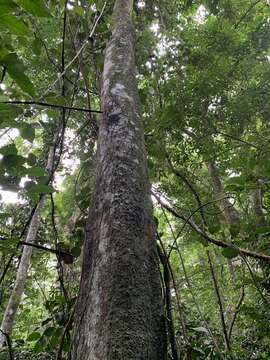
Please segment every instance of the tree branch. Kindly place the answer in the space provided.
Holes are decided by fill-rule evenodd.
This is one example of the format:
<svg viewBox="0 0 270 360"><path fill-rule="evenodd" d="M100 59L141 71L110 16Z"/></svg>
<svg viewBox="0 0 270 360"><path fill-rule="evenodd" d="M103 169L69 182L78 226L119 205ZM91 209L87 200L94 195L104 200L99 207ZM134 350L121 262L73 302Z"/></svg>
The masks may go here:
<svg viewBox="0 0 270 360"><path fill-rule="evenodd" d="M49 107L53 108L70 110L77 111L87 112L94 113L102 113L102 111L89 109L85 108L75 107L70 106L53 104L44 102L37 101L19 100L15 100L13 101L8 101L0 102L1 103L15 105L37 105L45 107Z"/></svg>
<svg viewBox="0 0 270 360"><path fill-rule="evenodd" d="M186 222L196 233L209 242L223 248L234 248L238 250L240 255L245 256L251 257L257 259L265 261L270 262L270 256L263 253L259 253L255 252L245 249L239 247L234 244L231 244L224 241L215 239L207 235L194 221L187 217L177 212L172 208L163 202L162 201L161 199L156 196L156 198L159 204L165 209L177 218L182 220Z"/></svg>

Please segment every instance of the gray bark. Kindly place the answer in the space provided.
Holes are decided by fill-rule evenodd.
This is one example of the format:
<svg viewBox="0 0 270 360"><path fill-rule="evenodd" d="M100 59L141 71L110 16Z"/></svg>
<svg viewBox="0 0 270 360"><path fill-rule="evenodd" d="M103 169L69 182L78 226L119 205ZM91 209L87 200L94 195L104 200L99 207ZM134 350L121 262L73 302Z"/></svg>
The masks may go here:
<svg viewBox="0 0 270 360"><path fill-rule="evenodd" d="M102 90L102 107L103 115L101 121L98 142L96 172L96 180L92 198L86 235L80 290L75 316L76 321L73 341L72 360L96 360L145 359L158 360L165 359L164 323L159 276L149 184L147 175L143 128L135 75L134 42L131 18L133 0L115 0L112 28L112 35L106 50Z"/></svg>
<svg viewBox="0 0 270 360"><path fill-rule="evenodd" d="M252 209L254 212L256 220L256 224L260 226L264 226L266 225L265 216L263 211L262 202L262 198L261 189L255 189L251 194L251 201Z"/></svg>
<svg viewBox="0 0 270 360"><path fill-rule="evenodd" d="M1 325L1 329L5 334L11 335L13 325L25 286L26 281L29 267L31 263L31 260L33 248L30 246L24 246L22 251L22 255L16 275L15 283L10 297L6 308L4 314ZM45 200L45 196L42 195L37 205L29 225L25 241L29 243L33 243L35 242L40 223L40 214L44 205ZM54 146L52 146L49 151L46 170L50 174L53 166L54 152ZM5 343L6 338L2 332L0 332L0 348Z"/></svg>
<svg viewBox="0 0 270 360"><path fill-rule="evenodd" d="M230 226L237 225L239 224L240 220L240 215L238 212L232 205L226 196L223 186L220 180L218 170L214 162L210 160L207 164L208 170L211 180L215 197L216 199L220 199L217 203L218 206L223 214L226 221Z"/></svg>

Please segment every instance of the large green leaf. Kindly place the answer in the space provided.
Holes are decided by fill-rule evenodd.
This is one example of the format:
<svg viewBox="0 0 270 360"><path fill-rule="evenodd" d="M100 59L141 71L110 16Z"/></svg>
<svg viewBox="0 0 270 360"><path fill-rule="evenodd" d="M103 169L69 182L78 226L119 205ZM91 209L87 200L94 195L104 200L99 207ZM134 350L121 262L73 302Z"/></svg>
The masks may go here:
<svg viewBox="0 0 270 360"><path fill-rule="evenodd" d="M6 155L2 158L0 163L3 168L8 171L14 168L18 167L18 168L25 163L26 159L21 156L13 154L8 154L10 155Z"/></svg>
<svg viewBox="0 0 270 360"><path fill-rule="evenodd" d="M48 9L43 0L19 0L19 5L28 12L36 16L41 17L50 17L51 15Z"/></svg>
<svg viewBox="0 0 270 360"><path fill-rule="evenodd" d="M35 331L33 332L28 336L27 341L34 341L38 340L41 336L41 334L39 332Z"/></svg>
<svg viewBox="0 0 270 360"><path fill-rule="evenodd" d="M50 194L54 192L56 190L51 186L47 185L43 185L37 184L28 189L28 191L29 195L40 194Z"/></svg>
<svg viewBox="0 0 270 360"><path fill-rule="evenodd" d="M1 103L0 104L0 128L11 127L15 128L19 125L18 124L14 119L22 112L22 109L17 107Z"/></svg>
<svg viewBox="0 0 270 360"><path fill-rule="evenodd" d="M33 85L29 78L25 75L24 70L25 72L25 67L23 63L18 57L15 53L10 53L4 57L1 61L2 64L6 67L9 74L15 81L21 89L30 95L34 97L35 95L35 90Z"/></svg>
<svg viewBox="0 0 270 360"><path fill-rule="evenodd" d="M0 147L0 153L3 155L17 155L17 149L15 145L13 144L9 144L5 146L4 145L1 149Z"/></svg>
<svg viewBox="0 0 270 360"><path fill-rule="evenodd" d="M33 142L35 138L35 129L33 128L29 125L25 125L25 126L21 128L20 133L22 137L30 142Z"/></svg>
<svg viewBox="0 0 270 360"><path fill-rule="evenodd" d="M5 29L7 29L13 34L22 36L29 35L29 29L26 24L22 21L18 19L14 16L10 14L5 14L5 13L0 15L0 28Z"/></svg>
<svg viewBox="0 0 270 360"><path fill-rule="evenodd" d="M226 248L222 250L222 255L227 258L231 259L239 255L239 250L235 248L229 247Z"/></svg>
<svg viewBox="0 0 270 360"><path fill-rule="evenodd" d="M16 4L11 0L0 0L0 14L10 13L14 11L16 9L17 5L18 4Z"/></svg>
<svg viewBox="0 0 270 360"><path fill-rule="evenodd" d="M28 169L27 168L27 173L29 176L33 176L40 177L45 175L45 173L44 169L38 166L34 166L32 167Z"/></svg>

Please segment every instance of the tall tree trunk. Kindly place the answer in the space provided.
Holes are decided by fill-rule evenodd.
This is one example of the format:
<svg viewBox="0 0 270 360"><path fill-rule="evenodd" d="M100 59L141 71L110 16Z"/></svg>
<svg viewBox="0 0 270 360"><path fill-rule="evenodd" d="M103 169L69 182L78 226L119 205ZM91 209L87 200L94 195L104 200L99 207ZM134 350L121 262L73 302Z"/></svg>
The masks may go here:
<svg viewBox="0 0 270 360"><path fill-rule="evenodd" d="M89 216L84 253L80 290L75 317L76 321L72 355L72 360L150 359L154 360L165 359L164 321L156 247L149 184L147 174L143 129L135 73L134 46L134 37L131 17L134 0L116 0L114 8L112 24L112 35L106 50L102 90L102 107L103 115L101 121L98 141L96 179Z"/></svg>
<svg viewBox="0 0 270 360"><path fill-rule="evenodd" d="M0 340L0 348L5 343L6 337L3 333L11 335L13 325L16 315L21 299L24 290L28 272L29 267L31 263L31 260L33 248L30 246L24 246L23 249L21 258L17 272L14 286L6 308L4 314L1 325ZM40 223L40 214L44 205L45 200L45 196L43 194L39 200L32 217L29 225L25 241L29 243L33 243L35 242ZM54 154L54 146L52 146L49 151L46 170L49 175L52 170L53 166Z"/></svg>

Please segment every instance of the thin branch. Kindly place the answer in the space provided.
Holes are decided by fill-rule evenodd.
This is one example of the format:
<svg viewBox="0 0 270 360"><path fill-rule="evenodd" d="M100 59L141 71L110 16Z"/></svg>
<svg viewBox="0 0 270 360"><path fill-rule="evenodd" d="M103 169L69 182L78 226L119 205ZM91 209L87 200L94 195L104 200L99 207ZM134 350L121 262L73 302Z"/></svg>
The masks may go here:
<svg viewBox="0 0 270 360"><path fill-rule="evenodd" d="M181 173L175 169L170 158L168 154L166 152L166 157L169 165L173 173L183 181L190 190L194 197L198 208L199 208L200 214L203 221L203 224L206 225L206 220L204 214L202 203L199 195L192 183Z"/></svg>
<svg viewBox="0 0 270 360"><path fill-rule="evenodd" d="M234 248L238 250L240 255L245 256L251 257L257 259L263 260L269 262L270 262L270 256L263 253L259 253L255 252L245 249L239 247L234 244L225 242L224 241L215 239L209 236L192 220L190 218L178 213L172 208L166 204L159 198L154 194L157 200L161 206L177 218L182 220L192 228L196 233L209 242L223 248Z"/></svg>
<svg viewBox="0 0 270 360"><path fill-rule="evenodd" d="M238 314L240 310L240 308L244 299L245 294L244 287L245 286L242 286L241 291L240 297L238 302L235 308L235 310L230 324L228 332L228 337L230 341L232 333L232 332L234 324L236 320Z"/></svg>
<svg viewBox="0 0 270 360"><path fill-rule="evenodd" d="M37 101L19 100L15 100L13 101L8 101L0 102L1 105L1 103L15 105L37 105L45 107L49 107L53 108L77 111L85 112L90 113L102 113L102 111L89 109L85 108L76 107L64 105L60 105L43 102Z"/></svg>
<svg viewBox="0 0 270 360"><path fill-rule="evenodd" d="M33 247L37 249L49 252L57 255L63 258L67 257L71 262L74 260L74 256L70 253L59 248L59 247L56 249L49 248L38 244L30 243L24 241L20 241L18 244L18 245L29 246Z"/></svg>
<svg viewBox="0 0 270 360"><path fill-rule="evenodd" d="M44 98L54 85L56 85L59 80L64 76L67 70L75 61L80 55L88 43L89 38L91 38L92 37L99 22L103 14L107 4L106 0L100 13L92 27L91 31L90 32L84 41L82 45L79 50L70 62L65 66L64 71L62 71L57 80L56 80L52 83L41 97L42 98Z"/></svg>
<svg viewBox="0 0 270 360"><path fill-rule="evenodd" d="M64 342L65 337L68 332L69 329L73 321L73 319L76 307L76 301L71 312L67 322L65 325L64 329L59 342L59 346L56 358L56 360L61 360L62 358L62 353Z"/></svg>
<svg viewBox="0 0 270 360"><path fill-rule="evenodd" d="M217 134L219 134L223 136L231 139L242 143L248 146L252 147L256 149L259 149L259 147L251 143L234 136L223 132L216 129L217 130L215 130Z"/></svg>
<svg viewBox="0 0 270 360"><path fill-rule="evenodd" d="M172 355L173 360L177 360L179 359L177 342L176 341L174 323L172 313L171 295L170 282L171 282L170 273L168 266L167 259L166 255L163 253L162 249L158 244L157 248L160 261L163 267L163 275L165 290L165 297L166 313L166 317L170 342Z"/></svg>
<svg viewBox="0 0 270 360"><path fill-rule="evenodd" d="M61 258L58 252L56 252L57 259L59 267L59 271L58 271L60 287L64 296L65 300L68 301L68 294L64 284L64 277L63 266L61 260ZM52 209L51 213L51 217L53 228L54 233L55 237L55 247L58 248L59 248L58 239L58 232L56 227L55 218L55 207L54 202L53 195L52 193L50 197L51 199L51 205Z"/></svg>
<svg viewBox="0 0 270 360"><path fill-rule="evenodd" d="M199 304L194 293L192 284L191 283L188 276L185 264L182 254L177 241L177 237L176 236L169 220L164 210L164 215L167 223L169 227L176 246L177 253L180 259L182 269L183 269L184 276L186 283L188 287L194 304L206 328L208 333L211 337L214 345L216 349L219 354L221 359L225 359L224 358L220 350L217 342L207 322L203 313L202 312Z"/></svg>
<svg viewBox="0 0 270 360"><path fill-rule="evenodd" d="M269 300L264 295L258 284L258 282L255 277L253 273L252 269L249 263L246 258L243 257L243 259L248 269L252 280L261 297L265 303L265 304L269 306L270 304Z"/></svg>
<svg viewBox="0 0 270 360"><path fill-rule="evenodd" d="M223 307L219 290L215 273L211 257L209 250L206 251L207 255L208 261L211 274L212 281L217 300L219 308L219 311L224 340L225 344L225 348L229 351L230 351L230 343L226 326L225 320Z"/></svg>
<svg viewBox="0 0 270 360"><path fill-rule="evenodd" d="M240 24L245 18L249 13L261 0L258 0L256 1L252 4L250 6L246 11L237 22L234 26L235 29L237 29Z"/></svg>

